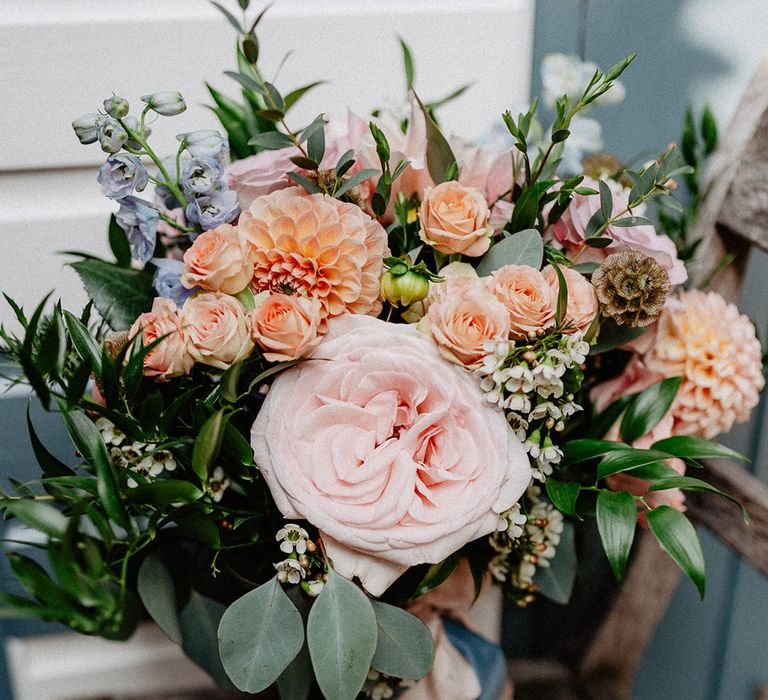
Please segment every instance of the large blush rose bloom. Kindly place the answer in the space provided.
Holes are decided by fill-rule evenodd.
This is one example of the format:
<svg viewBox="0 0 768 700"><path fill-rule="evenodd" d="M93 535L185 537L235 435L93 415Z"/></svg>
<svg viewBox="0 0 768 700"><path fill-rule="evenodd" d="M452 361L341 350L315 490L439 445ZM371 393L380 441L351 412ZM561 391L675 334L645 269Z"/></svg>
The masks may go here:
<svg viewBox="0 0 768 700"><path fill-rule="evenodd" d="M379 295L384 256L389 255L386 230L354 204L342 202L323 194L308 194L300 188L288 188L256 199L248 211L242 213L238 226L243 229L255 254L253 286L257 291L291 291L320 300L323 319L346 313L377 315L381 309Z"/></svg>
<svg viewBox="0 0 768 700"><path fill-rule="evenodd" d="M141 332L144 348L163 337L159 344L144 357L144 375L153 376L162 381L189 373L195 361L187 350L187 340L176 304L168 299L158 297L154 299L151 311L140 315L129 330L129 337L134 338Z"/></svg>
<svg viewBox="0 0 768 700"><path fill-rule="evenodd" d="M279 510L288 519L304 518L319 528L335 570L349 578L357 576L372 595L380 595L410 565L439 562L468 542L495 530L499 514L516 502L530 482L531 472L526 453L501 412L486 403L473 375L442 359L433 343L411 327L364 316L346 315L330 321L329 332L310 359L283 373L274 383L252 428L253 453Z"/></svg>
<svg viewBox="0 0 768 700"><path fill-rule="evenodd" d="M257 305L252 315L252 338L264 351L264 357L271 362L286 361L307 356L315 349L322 337L318 330L321 320L321 306L319 300L293 295L287 295L279 293L265 294L265 298L257 301Z"/></svg>
<svg viewBox="0 0 768 700"><path fill-rule="evenodd" d="M489 249L492 230L488 223L490 214L488 206L481 192L474 187L466 187L454 181L442 183L433 188L426 188L419 213L421 228L419 234L422 241L442 253L447 255L460 253L472 257L482 256Z"/></svg>
<svg viewBox="0 0 768 700"><path fill-rule="evenodd" d="M248 286L253 276L254 255L243 234L238 228L229 224L223 224L215 229L200 234L184 255L185 270L181 277L182 285L188 289L196 287L209 291L222 292L226 294L237 294Z"/></svg>
<svg viewBox="0 0 768 700"><path fill-rule="evenodd" d="M236 298L217 292L197 294L186 301L182 310L182 320L188 339L188 349L195 361L221 369L226 369L234 363L247 357L254 347L250 332L250 318L244 307Z"/></svg>
<svg viewBox="0 0 768 700"><path fill-rule="evenodd" d="M610 254L627 249L637 251L655 259L668 274L671 285L679 285L686 281L688 275L685 266L677 257L677 249L673 241L667 236L656 232L653 226L649 225L631 227L621 227L612 225L607 227L603 235L614 240L612 244L604 248L591 248L581 258L581 262L592 261L599 262ZM551 228L555 236L570 252L583 248L586 238L587 225L592 216L600 209L600 197L596 195L588 195L574 194L571 203L562 216ZM607 181L611 187L613 204L612 215L626 217L630 214L622 214L627 207L629 190L614 181ZM599 190L598 182L586 177L580 186ZM634 214L640 214L642 210L636 210Z"/></svg>
<svg viewBox="0 0 768 700"><path fill-rule="evenodd" d="M512 338L525 339L531 334L552 325L555 315L556 299L548 282L540 271L529 266L513 265L506 265L495 271L487 280L488 288L497 299L502 302L509 312Z"/></svg>
<svg viewBox="0 0 768 700"><path fill-rule="evenodd" d="M579 273L565 266L561 266L560 270L563 276L568 291L565 319L570 325L571 330L586 330L593 321L599 310L599 304L594 287ZM549 265L542 272L552 291L552 298L556 309L560 287L559 278L554 267Z"/></svg>

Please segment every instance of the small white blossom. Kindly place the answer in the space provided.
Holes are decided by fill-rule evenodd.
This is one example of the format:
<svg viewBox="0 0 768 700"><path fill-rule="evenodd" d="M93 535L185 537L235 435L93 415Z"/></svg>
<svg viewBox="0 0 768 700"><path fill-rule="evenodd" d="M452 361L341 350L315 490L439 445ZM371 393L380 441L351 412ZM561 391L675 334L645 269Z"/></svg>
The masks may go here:
<svg viewBox="0 0 768 700"><path fill-rule="evenodd" d="M230 484L230 480L226 476L222 467L217 466L213 471L208 481L208 485L212 495L214 502L219 502L222 500L224 493L228 488Z"/></svg>
<svg viewBox="0 0 768 700"><path fill-rule="evenodd" d="M274 565L277 572L278 581L282 583L296 584L300 583L302 579L306 577L306 571L296 559L287 559Z"/></svg>
<svg viewBox="0 0 768 700"><path fill-rule="evenodd" d="M280 550L288 555L295 551L298 554L304 554L307 550L307 542L309 535L305 529L294 523L288 523L276 533L276 539L280 544Z"/></svg>
<svg viewBox="0 0 768 700"><path fill-rule="evenodd" d="M102 437L107 445L119 446L126 439L126 435L110 421L104 417L99 417L95 422L95 424L101 433Z"/></svg>

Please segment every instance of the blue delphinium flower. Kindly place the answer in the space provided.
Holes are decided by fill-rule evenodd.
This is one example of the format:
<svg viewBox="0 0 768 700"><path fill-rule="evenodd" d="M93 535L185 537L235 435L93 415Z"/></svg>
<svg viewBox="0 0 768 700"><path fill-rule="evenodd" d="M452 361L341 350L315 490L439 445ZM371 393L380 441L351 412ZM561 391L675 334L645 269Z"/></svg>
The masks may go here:
<svg viewBox="0 0 768 700"><path fill-rule="evenodd" d="M125 232L129 242L133 259L146 263L152 256L156 245L157 227L159 219L159 212L147 202L132 196L127 196L120 200L120 208L116 215L116 221Z"/></svg>
<svg viewBox="0 0 768 700"><path fill-rule="evenodd" d="M100 121L98 127L98 139L102 149L106 152L111 153L117 153L128 142L128 134L118 121L112 118L107 117Z"/></svg>
<svg viewBox="0 0 768 700"><path fill-rule="evenodd" d="M229 151L228 140L217 131L213 130L201 130L177 135L177 140L185 143L187 150L192 157L209 157L213 158L222 163L228 155Z"/></svg>
<svg viewBox="0 0 768 700"><path fill-rule="evenodd" d="M159 296L172 300L179 306L183 305L187 298L197 291L200 291L198 287L188 289L181 284L180 278L185 268L185 264L180 260L164 258L154 258L150 261L157 269L154 279L154 287Z"/></svg>
<svg viewBox="0 0 768 700"><path fill-rule="evenodd" d="M145 188L148 182L148 172L137 156L130 154L113 154L108 157L106 162L99 169L97 180L101 185L103 194L112 199L120 199L131 194L134 190L141 191Z"/></svg>
<svg viewBox="0 0 768 700"><path fill-rule="evenodd" d="M236 192L227 189L213 192L199 197L189 204L186 210L186 217L188 221L199 225L205 231L213 229L220 225L231 221L238 215L239 211Z"/></svg>
<svg viewBox="0 0 768 700"><path fill-rule="evenodd" d="M181 179L181 183L186 195L202 195L209 194L215 189L223 189L215 186L220 182L224 172L222 167L217 161L210 157L194 157L184 163Z"/></svg>

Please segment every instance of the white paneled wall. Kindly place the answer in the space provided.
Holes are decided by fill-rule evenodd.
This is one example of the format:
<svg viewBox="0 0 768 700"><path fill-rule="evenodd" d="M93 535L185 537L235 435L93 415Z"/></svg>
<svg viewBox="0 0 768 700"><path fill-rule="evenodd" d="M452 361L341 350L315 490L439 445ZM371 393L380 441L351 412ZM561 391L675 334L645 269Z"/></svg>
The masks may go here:
<svg viewBox="0 0 768 700"><path fill-rule="evenodd" d="M215 126L213 116L202 106L206 101L204 79L235 95L235 84L220 73L233 65L233 30L205 0L0 0L0 233L3 242L0 258L0 288L29 306L51 288L72 308L85 302L78 281L57 251L77 249L99 254L105 252L104 229L111 204L101 196L94 177L103 156L97 145L80 146L68 125L74 117L96 109L113 90L135 104L142 93L179 88L191 108L181 116L156 122L157 149L171 151L176 133ZM266 75L272 75L287 52L292 51L275 82L285 91L315 79L329 79L294 110L297 124L319 112L337 112L348 106L361 113L383 102L394 105L404 93L397 36L403 36L414 50L417 72L416 87L425 99L440 97L461 83L474 82L472 90L441 112L446 128L472 138L482 136L505 108L520 108L528 99L533 31L533 0L277 0L259 28ZM1 306L0 321L12 324L10 309Z"/></svg>

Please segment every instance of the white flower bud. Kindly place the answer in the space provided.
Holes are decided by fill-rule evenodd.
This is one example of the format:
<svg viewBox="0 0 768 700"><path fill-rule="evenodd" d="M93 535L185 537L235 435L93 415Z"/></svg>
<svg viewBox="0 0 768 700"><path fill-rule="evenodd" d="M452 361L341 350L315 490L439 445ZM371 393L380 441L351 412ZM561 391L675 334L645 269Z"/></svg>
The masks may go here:
<svg viewBox="0 0 768 700"><path fill-rule="evenodd" d="M108 153L117 153L128 142L128 134L116 120L111 118L105 118L98 127L98 139L102 149Z"/></svg>
<svg viewBox="0 0 768 700"><path fill-rule="evenodd" d="M90 144L96 142L98 135L99 124L103 121L104 117L96 113L91 113L80 116L71 123L72 127L75 132L77 137L82 144Z"/></svg>
<svg viewBox="0 0 768 700"><path fill-rule="evenodd" d="M129 104L126 99L115 95L105 100L103 104L106 112L112 117L116 119L120 119L126 116L129 110Z"/></svg>
<svg viewBox="0 0 768 700"><path fill-rule="evenodd" d="M147 104L150 109L163 116L174 116L186 111L186 104L181 94L176 91L160 92L142 96L141 100Z"/></svg>

